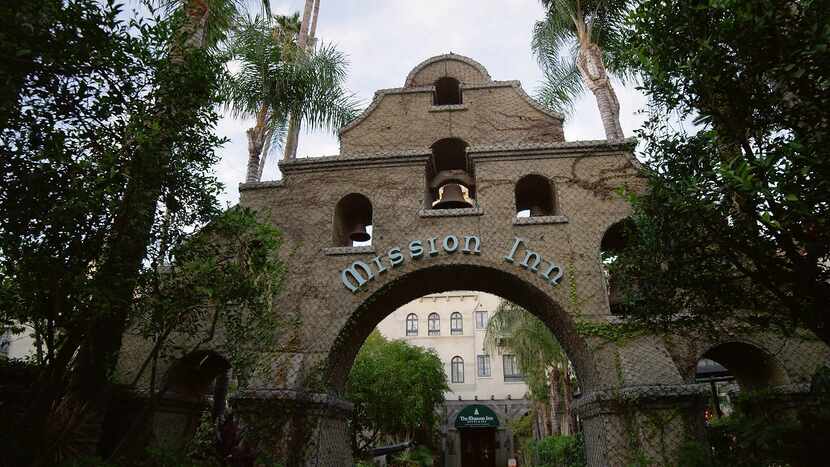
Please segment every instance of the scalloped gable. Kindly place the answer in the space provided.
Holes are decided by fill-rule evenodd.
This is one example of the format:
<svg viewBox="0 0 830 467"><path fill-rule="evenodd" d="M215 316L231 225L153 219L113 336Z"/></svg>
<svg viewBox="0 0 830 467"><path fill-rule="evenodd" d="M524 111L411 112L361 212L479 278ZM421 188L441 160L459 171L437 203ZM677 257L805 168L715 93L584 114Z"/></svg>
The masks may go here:
<svg viewBox="0 0 830 467"><path fill-rule="evenodd" d="M371 104L354 121L340 129L341 153L345 155L379 153L406 150L426 150L438 139L451 137L461 138L473 145L484 145L510 143L551 143L564 141L562 116L543 107L528 96L517 81L493 81L482 65L469 58L453 54L431 57L417 65L409 74L404 87L377 91ZM461 83L462 101L461 105L433 106L434 81L445 76L456 78Z"/></svg>

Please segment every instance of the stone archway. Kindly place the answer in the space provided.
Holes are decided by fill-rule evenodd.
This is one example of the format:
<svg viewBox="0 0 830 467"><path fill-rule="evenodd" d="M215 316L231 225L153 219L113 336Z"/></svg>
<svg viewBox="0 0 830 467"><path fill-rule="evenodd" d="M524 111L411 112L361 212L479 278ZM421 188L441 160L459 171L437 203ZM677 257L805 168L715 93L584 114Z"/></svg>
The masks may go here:
<svg viewBox="0 0 830 467"><path fill-rule="evenodd" d="M584 423L590 466L627 465L643 454L659 465L674 464L679 444L698 433L690 414L696 413L707 389L684 380L689 351L696 343L682 336L617 335L600 258L601 242L608 228L631 213L627 202L616 194L619 187L636 192L644 187L632 154L633 141L565 141L562 116L541 107L526 95L517 81L494 81L478 62L453 54L428 59L411 72L403 88L379 90L370 106L354 121L340 130L341 155L281 161L282 181L240 184L240 205L256 210L263 220L282 230L280 255L287 269L282 292L273 302L273 310L287 325L277 346L261 350L266 370L235 395L235 404L261 447L290 465L351 466L348 432L349 402L338 399L355 354L374 325L397 306L426 293L454 289L482 290L500 295L535 313L546 323L570 354L584 391L575 407ZM464 208L442 209L432 204L425 174L434 174L435 142L448 139L465 141L464 167L449 167L445 172L460 170L475 182L474 198ZM556 211L528 217L516 217L516 186L530 173L549 180ZM783 363L793 384L801 384L830 354L822 344L772 338L791 347ZM461 105L434 105L435 80L445 77L456 79L464 96ZM369 203L359 216L338 216L338 202L355 193ZM345 240L343 233L369 222L372 238L358 246ZM125 344L120 373L128 376L134 363Z"/></svg>

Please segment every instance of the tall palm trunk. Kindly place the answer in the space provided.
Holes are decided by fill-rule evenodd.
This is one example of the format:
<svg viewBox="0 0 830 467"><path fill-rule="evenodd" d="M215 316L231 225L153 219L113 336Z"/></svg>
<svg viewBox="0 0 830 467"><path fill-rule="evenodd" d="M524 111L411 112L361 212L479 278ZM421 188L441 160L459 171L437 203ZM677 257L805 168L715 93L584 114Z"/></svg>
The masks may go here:
<svg viewBox="0 0 830 467"><path fill-rule="evenodd" d="M577 59L577 67L583 80L588 88L595 96L606 136L609 141L617 141L624 138L619 119L619 104L603 62L601 49L596 44L587 41L581 42Z"/></svg>
<svg viewBox="0 0 830 467"><path fill-rule="evenodd" d="M284 159L292 159L296 158L301 120L300 116L292 112L289 118L289 123L284 155ZM306 0L298 40L298 47L301 52L305 52L308 44L309 30L309 23L313 10L315 10L314 4L314 0ZM315 30L316 28L316 12L315 14ZM316 10L319 11L319 6Z"/></svg>
<svg viewBox="0 0 830 467"><path fill-rule="evenodd" d="M549 401L551 413L552 425L552 434L555 436L561 434L562 429L561 422L560 405L561 401L560 394L560 371L558 366L554 365L549 374Z"/></svg>
<svg viewBox="0 0 830 467"><path fill-rule="evenodd" d="M246 182L250 183L260 181L261 177L261 169L264 164L263 150L266 140L267 129L266 126L266 118L268 110L267 104L263 104L256 117L256 121L255 125L246 131L248 142L248 151L249 155L248 159L246 175Z"/></svg>
<svg viewBox="0 0 830 467"><path fill-rule="evenodd" d="M563 426L563 434L569 435L576 432L575 422L574 418L572 405L573 401L573 385L570 373L566 370L563 380L563 415L564 419Z"/></svg>

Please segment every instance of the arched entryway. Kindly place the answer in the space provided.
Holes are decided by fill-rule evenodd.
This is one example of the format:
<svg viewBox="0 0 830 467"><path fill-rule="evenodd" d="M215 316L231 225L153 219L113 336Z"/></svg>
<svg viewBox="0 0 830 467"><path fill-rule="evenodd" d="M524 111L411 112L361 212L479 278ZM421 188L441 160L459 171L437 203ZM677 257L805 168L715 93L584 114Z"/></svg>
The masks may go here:
<svg viewBox="0 0 830 467"><path fill-rule="evenodd" d="M477 264L438 264L420 268L389 282L366 296L347 322L341 329L327 358L324 374L330 388L336 393L341 393L355 357L362 344L381 320L394 310L419 297L433 293L455 290L476 290L497 295L522 307L544 322L565 350L573 364L581 384L588 390L595 386L596 372L586 341L579 335L573 318L548 293L517 275L496 267Z"/></svg>

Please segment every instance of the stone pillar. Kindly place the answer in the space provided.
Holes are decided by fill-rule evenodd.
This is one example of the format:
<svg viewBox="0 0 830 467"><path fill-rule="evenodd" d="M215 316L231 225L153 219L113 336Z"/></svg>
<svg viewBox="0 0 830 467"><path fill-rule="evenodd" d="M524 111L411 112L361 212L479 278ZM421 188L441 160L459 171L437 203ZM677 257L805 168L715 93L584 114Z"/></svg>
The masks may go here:
<svg viewBox="0 0 830 467"><path fill-rule="evenodd" d="M706 385L689 385L641 386L590 392L582 395L575 403L575 409L583 424L588 465L592 467L601 467L609 465L629 465L639 460L648 460L654 465L676 465L680 447L688 440L703 440L703 412L705 405Z"/></svg>
<svg viewBox="0 0 830 467"><path fill-rule="evenodd" d="M348 422L352 413L353 405L332 395L281 389L277 390L257 390L245 391L230 400L235 412L241 419L246 431L246 441L255 450L288 467L310 466L321 467L339 467L352 465L351 439Z"/></svg>

